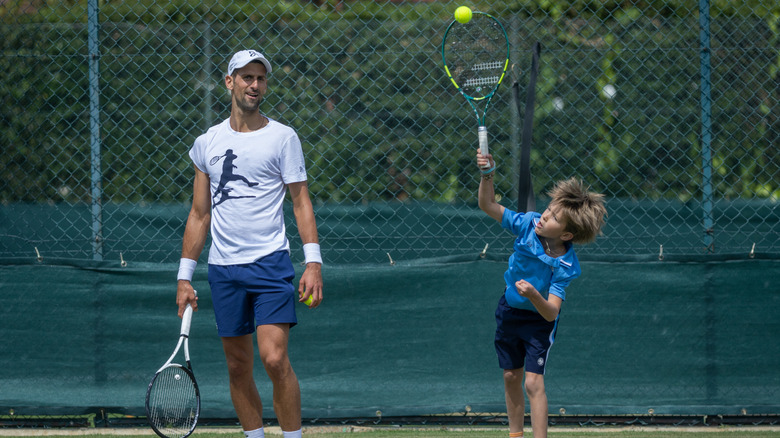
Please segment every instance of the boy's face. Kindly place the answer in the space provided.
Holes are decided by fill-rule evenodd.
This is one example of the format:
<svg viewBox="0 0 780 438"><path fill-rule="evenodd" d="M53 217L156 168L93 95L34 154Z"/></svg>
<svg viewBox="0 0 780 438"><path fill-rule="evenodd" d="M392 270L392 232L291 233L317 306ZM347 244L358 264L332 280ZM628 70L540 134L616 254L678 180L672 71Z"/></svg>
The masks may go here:
<svg viewBox="0 0 780 438"><path fill-rule="evenodd" d="M538 236L558 240L571 240L573 233L566 231L567 221L560 212L560 207L552 203L544 212L535 228L535 231Z"/></svg>

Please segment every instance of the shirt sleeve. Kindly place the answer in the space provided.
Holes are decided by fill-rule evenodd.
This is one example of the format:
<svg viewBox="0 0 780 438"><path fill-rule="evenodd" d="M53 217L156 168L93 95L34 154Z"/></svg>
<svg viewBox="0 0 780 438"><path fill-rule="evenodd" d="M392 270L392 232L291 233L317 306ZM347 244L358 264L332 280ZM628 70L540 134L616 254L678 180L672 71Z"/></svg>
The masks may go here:
<svg viewBox="0 0 780 438"><path fill-rule="evenodd" d="M201 171L208 174L205 161L203 157L204 151L203 145L202 136L196 139L192 147L189 151L189 155L195 166Z"/></svg>
<svg viewBox="0 0 780 438"><path fill-rule="evenodd" d="M557 296L562 300L565 301L565 289L571 282L572 278L568 278L556 281L555 278L550 285L549 294Z"/></svg>
<svg viewBox="0 0 780 438"><path fill-rule="evenodd" d="M565 290L572 281L581 275L581 270L578 261L575 259L570 268L562 266L557 267L552 278L549 290L549 293L557 296L565 301L566 297Z"/></svg>
<svg viewBox="0 0 780 438"><path fill-rule="evenodd" d="M519 236L523 234L523 219L525 215L524 213L518 213L513 211L508 208L505 208L504 211L501 224L503 228L510 230L513 234Z"/></svg>
<svg viewBox="0 0 780 438"><path fill-rule="evenodd" d="M307 180L307 176L302 148L300 140L296 133L293 132L285 141L282 149L281 164L281 175L284 183L288 184Z"/></svg>

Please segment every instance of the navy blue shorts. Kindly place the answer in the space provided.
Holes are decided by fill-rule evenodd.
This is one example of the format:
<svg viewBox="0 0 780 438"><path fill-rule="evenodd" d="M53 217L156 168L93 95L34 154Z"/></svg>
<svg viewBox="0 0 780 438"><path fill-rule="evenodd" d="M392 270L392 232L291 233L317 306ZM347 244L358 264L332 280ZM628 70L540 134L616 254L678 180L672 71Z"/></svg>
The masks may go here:
<svg viewBox="0 0 780 438"><path fill-rule="evenodd" d="M252 263L235 265L209 265L208 275L218 333L222 337L240 336L253 333L259 325L288 323L291 327L297 324L295 309L296 294L292 281L295 275L293 266L287 251L277 251Z"/></svg>
<svg viewBox="0 0 780 438"><path fill-rule="evenodd" d="M497 306L496 315L497 328L494 342L500 367L505 370L525 368L525 371L544 375L548 355L555 338L558 319L551 322L544 319L539 313L528 310L512 308L507 303L503 294Z"/></svg>

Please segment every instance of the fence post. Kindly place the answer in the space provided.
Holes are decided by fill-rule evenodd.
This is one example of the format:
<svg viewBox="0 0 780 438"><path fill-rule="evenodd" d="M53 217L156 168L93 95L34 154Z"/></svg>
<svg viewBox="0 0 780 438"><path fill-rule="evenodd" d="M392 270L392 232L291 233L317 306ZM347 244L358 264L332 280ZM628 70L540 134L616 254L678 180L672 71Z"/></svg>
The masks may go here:
<svg viewBox="0 0 780 438"><path fill-rule="evenodd" d="M212 94L216 84L212 76L213 62L212 24L211 17L205 21L205 28L203 34L204 43L203 44L203 54L204 58L203 67L203 80L202 84L204 92L203 113L205 122L203 128L204 132L210 128L214 124L214 120Z"/></svg>
<svg viewBox="0 0 780 438"><path fill-rule="evenodd" d="M710 7L710 0L699 0L700 42L700 57L701 91L700 103L701 109L702 184L702 202L705 252L714 252L713 205L712 170L712 154L711 150L712 132L711 69Z"/></svg>
<svg viewBox="0 0 780 438"><path fill-rule="evenodd" d="M99 94L99 47L98 34L99 30L98 5L98 0L88 0L88 39L89 61L89 88L90 106L91 192L92 236L93 259L99 261L103 260L102 211L102 183Z"/></svg>
<svg viewBox="0 0 780 438"><path fill-rule="evenodd" d="M510 131L511 159L512 190L510 194L511 199L519 199L518 184L520 176L518 171L519 167L520 152L520 137L519 126L521 122L521 115L517 110L518 104L515 100L517 97L514 92L514 82L517 81L522 72L521 62L522 58L519 54L523 52L520 49L521 42L519 38L520 25L517 15L513 14L510 19L510 46L512 49L510 57L511 68L512 90L511 95L512 101L510 105L511 120Z"/></svg>

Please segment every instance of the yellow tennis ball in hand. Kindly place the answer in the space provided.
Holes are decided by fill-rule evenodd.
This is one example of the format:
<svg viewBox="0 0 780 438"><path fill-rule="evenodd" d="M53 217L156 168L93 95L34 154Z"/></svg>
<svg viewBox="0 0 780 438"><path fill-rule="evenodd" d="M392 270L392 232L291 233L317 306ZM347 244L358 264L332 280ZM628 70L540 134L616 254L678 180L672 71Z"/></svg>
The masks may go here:
<svg viewBox="0 0 780 438"><path fill-rule="evenodd" d="M311 294L307 299L303 301L303 305L304 304L308 306L311 306L313 300L313 296Z"/></svg>
<svg viewBox="0 0 780 438"><path fill-rule="evenodd" d="M459 6L455 11L454 16L457 22L464 24L467 23L471 20L472 16L472 12L470 8L466 6Z"/></svg>

